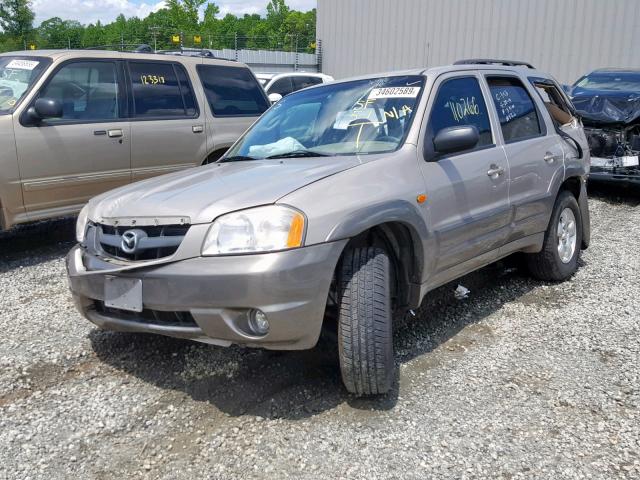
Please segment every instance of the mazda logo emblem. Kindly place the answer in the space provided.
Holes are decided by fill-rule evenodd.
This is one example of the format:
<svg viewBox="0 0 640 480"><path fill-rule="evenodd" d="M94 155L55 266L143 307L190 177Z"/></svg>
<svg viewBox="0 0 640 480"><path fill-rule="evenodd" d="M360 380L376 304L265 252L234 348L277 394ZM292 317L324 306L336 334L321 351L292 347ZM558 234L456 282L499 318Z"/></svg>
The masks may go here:
<svg viewBox="0 0 640 480"><path fill-rule="evenodd" d="M121 247L122 251L126 253L131 254L135 253L138 249L140 240L147 236L145 232L141 230L127 230L122 234Z"/></svg>

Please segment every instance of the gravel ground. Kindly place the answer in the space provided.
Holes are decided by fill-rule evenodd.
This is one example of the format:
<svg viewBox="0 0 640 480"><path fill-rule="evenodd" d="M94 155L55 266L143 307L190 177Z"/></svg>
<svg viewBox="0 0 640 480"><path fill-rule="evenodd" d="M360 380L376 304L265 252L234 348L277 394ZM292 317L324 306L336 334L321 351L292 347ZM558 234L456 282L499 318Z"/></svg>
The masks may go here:
<svg viewBox="0 0 640 480"><path fill-rule="evenodd" d="M334 350L325 344L309 352L280 353L236 348L225 349L155 336L100 332L79 316L72 306L64 273L64 255L72 245L73 223L69 221L43 223L0 235L0 478L36 479L93 478L351 478L640 478L640 289L639 282L640 197L606 191L592 198L593 245L583 256L580 269L573 279L560 285L535 282L509 263L496 264L459 280L471 293L464 301L453 298L454 283L431 294L416 317L400 323L394 332L399 381L391 395L374 400L350 397L341 386Z"/></svg>

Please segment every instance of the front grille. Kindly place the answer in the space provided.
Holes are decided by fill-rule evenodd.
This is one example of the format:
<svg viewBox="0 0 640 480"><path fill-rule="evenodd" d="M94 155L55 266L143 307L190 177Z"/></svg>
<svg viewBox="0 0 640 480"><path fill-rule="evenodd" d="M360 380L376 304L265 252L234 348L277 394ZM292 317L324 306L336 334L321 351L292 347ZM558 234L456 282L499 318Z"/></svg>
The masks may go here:
<svg viewBox="0 0 640 480"><path fill-rule="evenodd" d="M181 244L190 226L186 225L175 225L130 227L103 225L97 225L97 239L103 252L111 257L131 261L141 261L159 259L173 255ZM128 252L122 249L123 234L129 231L136 231L141 238L134 252Z"/></svg>
<svg viewBox="0 0 640 480"><path fill-rule="evenodd" d="M105 306L104 302L96 300L94 303L94 307L97 312L104 315L122 320L151 325L199 328L190 312L172 312L160 311L149 309L145 309L141 312L133 312L109 307Z"/></svg>

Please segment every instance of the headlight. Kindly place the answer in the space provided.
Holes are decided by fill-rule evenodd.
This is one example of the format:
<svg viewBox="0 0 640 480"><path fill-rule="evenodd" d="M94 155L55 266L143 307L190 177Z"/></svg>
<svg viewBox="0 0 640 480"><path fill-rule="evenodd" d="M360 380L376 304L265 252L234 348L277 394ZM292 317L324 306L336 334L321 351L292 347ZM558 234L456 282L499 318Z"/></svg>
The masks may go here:
<svg viewBox="0 0 640 480"><path fill-rule="evenodd" d="M302 213L289 207L272 205L272 206L259 207L227 214L220 217L214 221L205 239L202 250L203 256L264 252L284 250L302 246L305 229L305 218Z"/></svg>
<svg viewBox="0 0 640 480"><path fill-rule="evenodd" d="M85 239L85 235L88 221L88 213L89 209L88 205L85 205L79 214L77 219L76 228L76 238L78 243L83 243Z"/></svg>

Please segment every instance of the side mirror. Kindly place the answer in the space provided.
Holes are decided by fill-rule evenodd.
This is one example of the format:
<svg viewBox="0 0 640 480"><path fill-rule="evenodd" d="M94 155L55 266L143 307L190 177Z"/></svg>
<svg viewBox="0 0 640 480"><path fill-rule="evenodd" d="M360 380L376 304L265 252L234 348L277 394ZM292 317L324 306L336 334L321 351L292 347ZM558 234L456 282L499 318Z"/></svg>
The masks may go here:
<svg viewBox="0 0 640 480"><path fill-rule="evenodd" d="M479 141L479 133L477 127L470 125L465 126L457 126L445 128L439 131L433 140L435 152L442 154L448 154L471 149L477 145Z"/></svg>
<svg viewBox="0 0 640 480"><path fill-rule="evenodd" d="M277 93L272 93L268 95L268 98L272 105L280 101L283 97L283 96Z"/></svg>
<svg viewBox="0 0 640 480"><path fill-rule="evenodd" d="M63 109L62 104L58 99L44 98L38 98L35 102L33 107L29 109L29 115L34 119L61 118L63 115Z"/></svg>

